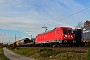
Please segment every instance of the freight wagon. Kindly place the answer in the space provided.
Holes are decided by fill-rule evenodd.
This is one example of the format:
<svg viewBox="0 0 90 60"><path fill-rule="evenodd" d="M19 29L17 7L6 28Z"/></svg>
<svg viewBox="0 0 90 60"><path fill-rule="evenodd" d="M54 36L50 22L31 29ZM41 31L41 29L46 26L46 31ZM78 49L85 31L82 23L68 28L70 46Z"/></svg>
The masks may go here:
<svg viewBox="0 0 90 60"><path fill-rule="evenodd" d="M80 29L76 29L74 30L75 36L75 41L76 41L75 45L84 46L90 46L90 26L85 26L87 27L84 27Z"/></svg>
<svg viewBox="0 0 90 60"><path fill-rule="evenodd" d="M87 27L82 28L82 41L85 45L86 46L90 46L90 26L85 26Z"/></svg>
<svg viewBox="0 0 90 60"><path fill-rule="evenodd" d="M75 37L74 46L79 46L83 43L81 42L82 40L82 29L75 29L74 31Z"/></svg>
<svg viewBox="0 0 90 60"><path fill-rule="evenodd" d="M34 41L29 39L30 38L26 38L19 40L9 45L12 46L21 47L22 45L22 47L26 46L30 46L34 45Z"/></svg>
<svg viewBox="0 0 90 60"><path fill-rule="evenodd" d="M36 37L35 43L38 44L45 45L45 44L49 46L50 45L55 45L53 46L58 45L59 46L61 44L72 44L74 40L74 36L75 38L73 31L73 29L69 27L58 27L50 31L40 34L39 33Z"/></svg>

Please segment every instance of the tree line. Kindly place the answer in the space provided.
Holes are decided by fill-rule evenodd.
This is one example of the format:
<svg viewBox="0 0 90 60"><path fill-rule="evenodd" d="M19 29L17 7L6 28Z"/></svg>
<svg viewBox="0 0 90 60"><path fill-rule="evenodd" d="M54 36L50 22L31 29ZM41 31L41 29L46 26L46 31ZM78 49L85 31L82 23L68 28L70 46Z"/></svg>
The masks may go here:
<svg viewBox="0 0 90 60"><path fill-rule="evenodd" d="M90 26L90 21L88 20L86 20L83 24L82 20L81 22L78 22L77 26L74 28L78 29L76 28L81 28L85 27Z"/></svg>

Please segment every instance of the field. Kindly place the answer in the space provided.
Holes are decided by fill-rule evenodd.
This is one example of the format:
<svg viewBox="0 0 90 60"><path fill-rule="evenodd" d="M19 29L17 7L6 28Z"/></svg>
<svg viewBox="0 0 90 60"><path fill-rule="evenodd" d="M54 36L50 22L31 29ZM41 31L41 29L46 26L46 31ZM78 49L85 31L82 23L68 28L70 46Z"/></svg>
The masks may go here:
<svg viewBox="0 0 90 60"><path fill-rule="evenodd" d="M0 48L0 60L10 60L4 56L3 50L4 49Z"/></svg>
<svg viewBox="0 0 90 60"><path fill-rule="evenodd" d="M72 48L72 49L70 48L71 50L68 50L67 48L66 49L63 48L63 49L61 48L62 50L59 49L59 48L15 48L15 47L9 47L10 50L12 50L13 52L18 53L18 54L25 55L25 56L32 57L32 58L38 59L38 60L90 60L90 49L88 48L88 50L86 48L80 48L78 47L78 49L76 48L76 50ZM79 49L79 50L78 50ZM80 50L81 49L81 50Z"/></svg>

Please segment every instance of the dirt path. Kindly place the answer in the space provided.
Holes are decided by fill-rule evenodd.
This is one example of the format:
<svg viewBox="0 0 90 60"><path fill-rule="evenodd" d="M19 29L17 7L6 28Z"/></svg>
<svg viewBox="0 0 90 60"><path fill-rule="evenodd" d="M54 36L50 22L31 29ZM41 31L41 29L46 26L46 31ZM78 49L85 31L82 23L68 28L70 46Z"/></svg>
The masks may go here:
<svg viewBox="0 0 90 60"><path fill-rule="evenodd" d="M4 53L5 56L11 60L35 60L35 59L28 57L23 56L18 54L16 54L10 51L4 47L3 49Z"/></svg>

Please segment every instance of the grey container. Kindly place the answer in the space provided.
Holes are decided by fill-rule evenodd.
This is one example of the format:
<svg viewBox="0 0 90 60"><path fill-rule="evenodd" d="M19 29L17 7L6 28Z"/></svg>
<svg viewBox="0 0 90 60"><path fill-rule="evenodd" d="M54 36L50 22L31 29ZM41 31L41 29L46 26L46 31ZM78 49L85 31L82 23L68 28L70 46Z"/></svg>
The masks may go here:
<svg viewBox="0 0 90 60"><path fill-rule="evenodd" d="M89 26L82 28L82 41L85 42L90 42L90 26Z"/></svg>

